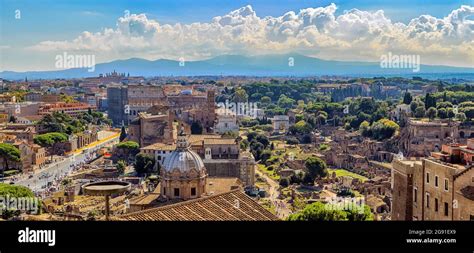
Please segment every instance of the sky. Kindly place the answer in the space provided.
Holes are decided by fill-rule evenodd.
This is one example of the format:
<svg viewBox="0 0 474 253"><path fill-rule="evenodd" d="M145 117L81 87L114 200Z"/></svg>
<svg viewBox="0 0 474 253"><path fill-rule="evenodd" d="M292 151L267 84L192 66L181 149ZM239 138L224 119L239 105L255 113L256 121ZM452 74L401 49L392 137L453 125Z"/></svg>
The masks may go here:
<svg viewBox="0 0 474 253"><path fill-rule="evenodd" d="M172 1L154 0L103 0L99 1L85 0L0 0L0 71L55 70L56 55L66 53L72 55L94 55L97 62L104 62L135 57L153 60L162 58L194 60L205 59L224 54L256 55L295 52L324 59L351 61L379 61L382 55L392 54L405 55L421 55L421 64L474 67L474 0L457 1L419 0L382 1L376 0L345 1L295 0L266 0L252 1L230 0L176 0Z"/></svg>

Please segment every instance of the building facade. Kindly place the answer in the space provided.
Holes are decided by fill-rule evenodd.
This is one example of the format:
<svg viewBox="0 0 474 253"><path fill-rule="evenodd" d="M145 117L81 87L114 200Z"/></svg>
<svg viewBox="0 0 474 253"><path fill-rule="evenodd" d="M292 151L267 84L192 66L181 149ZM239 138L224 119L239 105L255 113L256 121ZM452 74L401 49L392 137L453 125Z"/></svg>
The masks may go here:
<svg viewBox="0 0 474 253"><path fill-rule="evenodd" d="M411 160L403 160L395 159L392 163L393 167L392 174L392 220L474 220L474 170L470 167L466 167L455 164L447 163L431 158L427 159Z"/></svg>

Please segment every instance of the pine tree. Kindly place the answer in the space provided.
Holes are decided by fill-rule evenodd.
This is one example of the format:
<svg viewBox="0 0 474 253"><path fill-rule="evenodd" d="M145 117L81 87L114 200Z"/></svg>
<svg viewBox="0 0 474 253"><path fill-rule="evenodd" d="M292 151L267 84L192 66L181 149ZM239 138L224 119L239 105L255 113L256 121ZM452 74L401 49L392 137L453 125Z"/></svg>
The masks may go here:
<svg viewBox="0 0 474 253"><path fill-rule="evenodd" d="M413 100L411 94L409 92L405 92L404 98L403 99L403 103L409 105L412 101Z"/></svg>

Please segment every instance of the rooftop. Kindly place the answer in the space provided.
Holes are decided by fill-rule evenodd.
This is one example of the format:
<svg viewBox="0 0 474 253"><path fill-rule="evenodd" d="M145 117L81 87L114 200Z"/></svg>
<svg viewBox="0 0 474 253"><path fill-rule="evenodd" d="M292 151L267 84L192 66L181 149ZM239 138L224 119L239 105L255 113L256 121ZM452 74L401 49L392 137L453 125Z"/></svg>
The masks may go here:
<svg viewBox="0 0 474 253"><path fill-rule="evenodd" d="M225 221L254 221L259 220L263 221L278 220L278 218L241 191L238 189L235 190L211 196L182 202L161 207L154 208L119 216L114 219L118 220L141 221Z"/></svg>
<svg viewBox="0 0 474 253"><path fill-rule="evenodd" d="M470 200L474 201L474 186L468 186L464 187L464 188L460 190L463 196Z"/></svg>
<svg viewBox="0 0 474 253"><path fill-rule="evenodd" d="M227 138L217 139L211 138L213 139L204 139L204 144L207 145L229 145L236 144L236 142L234 138Z"/></svg>

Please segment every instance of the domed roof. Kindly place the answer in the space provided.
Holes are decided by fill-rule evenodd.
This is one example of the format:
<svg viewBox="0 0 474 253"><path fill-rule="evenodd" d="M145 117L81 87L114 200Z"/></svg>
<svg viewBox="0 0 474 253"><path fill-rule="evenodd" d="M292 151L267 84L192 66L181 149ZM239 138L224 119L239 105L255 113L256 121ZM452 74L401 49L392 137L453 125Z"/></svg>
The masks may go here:
<svg viewBox="0 0 474 253"><path fill-rule="evenodd" d="M181 172L187 172L191 170L191 169L195 169L197 172L201 172L201 170L205 169L204 164L201 158L198 154L193 151L189 149L189 146L186 137L182 131L178 137L176 150L171 153L170 156L165 159L163 166L163 170L166 172L170 172L175 169L177 169Z"/></svg>
<svg viewBox="0 0 474 253"><path fill-rule="evenodd" d="M165 159L163 166L164 172L170 172L175 169L179 169L182 172L186 172L194 169L199 172L202 169L204 169L204 164L200 156L193 151L188 149L182 150L176 149L178 150L173 151L170 156Z"/></svg>

